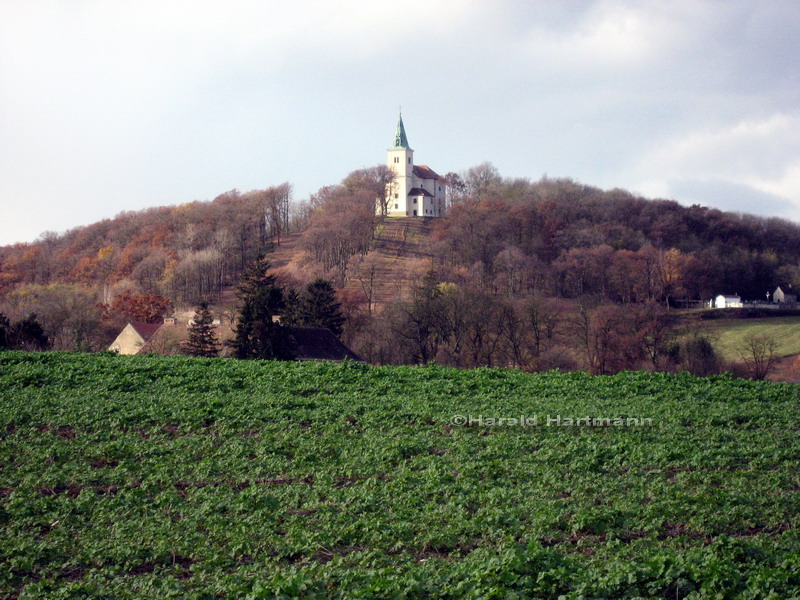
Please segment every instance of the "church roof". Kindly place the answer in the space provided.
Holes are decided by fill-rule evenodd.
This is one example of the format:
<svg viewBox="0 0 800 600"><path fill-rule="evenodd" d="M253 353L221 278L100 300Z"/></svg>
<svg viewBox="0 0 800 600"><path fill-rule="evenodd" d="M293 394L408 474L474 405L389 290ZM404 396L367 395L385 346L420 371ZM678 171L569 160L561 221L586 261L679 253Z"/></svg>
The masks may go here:
<svg viewBox="0 0 800 600"><path fill-rule="evenodd" d="M440 179L441 177L435 172L426 165L413 165L413 174L418 177L422 179Z"/></svg>
<svg viewBox="0 0 800 600"><path fill-rule="evenodd" d="M421 188L413 188L408 192L408 196L424 196L433 197L433 194Z"/></svg>
<svg viewBox="0 0 800 600"><path fill-rule="evenodd" d="M393 149L403 148L411 150L407 138L402 119L402 115L400 115L397 126L393 144Z"/></svg>

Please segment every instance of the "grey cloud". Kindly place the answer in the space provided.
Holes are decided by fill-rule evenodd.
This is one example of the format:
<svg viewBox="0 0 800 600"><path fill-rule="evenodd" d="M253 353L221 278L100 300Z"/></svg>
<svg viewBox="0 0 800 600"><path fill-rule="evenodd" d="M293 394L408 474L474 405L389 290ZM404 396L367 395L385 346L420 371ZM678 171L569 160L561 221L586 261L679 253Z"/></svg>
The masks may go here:
<svg viewBox="0 0 800 600"><path fill-rule="evenodd" d="M798 207L791 202L779 196L758 190L743 184L738 184L720 180L711 180L705 181L688 179L669 181L669 188L672 196L685 204L697 204L716 207L723 210L740 212L757 213L768 216L775 216L792 219L798 217Z"/></svg>

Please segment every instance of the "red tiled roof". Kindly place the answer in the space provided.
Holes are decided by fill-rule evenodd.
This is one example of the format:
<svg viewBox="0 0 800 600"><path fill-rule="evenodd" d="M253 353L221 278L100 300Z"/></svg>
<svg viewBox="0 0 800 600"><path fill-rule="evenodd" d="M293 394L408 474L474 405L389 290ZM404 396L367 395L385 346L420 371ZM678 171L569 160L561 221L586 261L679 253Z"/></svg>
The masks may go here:
<svg viewBox="0 0 800 600"><path fill-rule="evenodd" d="M130 324L133 328L143 339L143 340L147 341L155 334L157 330L161 327L162 323L154 323L134 322L130 322Z"/></svg>
<svg viewBox="0 0 800 600"><path fill-rule="evenodd" d="M426 165L414 165L413 170L414 175L423 179L441 179L441 177L435 172Z"/></svg>
<svg viewBox="0 0 800 600"><path fill-rule="evenodd" d="M408 196L424 196L433 197L433 194L421 188L413 188L408 192Z"/></svg>

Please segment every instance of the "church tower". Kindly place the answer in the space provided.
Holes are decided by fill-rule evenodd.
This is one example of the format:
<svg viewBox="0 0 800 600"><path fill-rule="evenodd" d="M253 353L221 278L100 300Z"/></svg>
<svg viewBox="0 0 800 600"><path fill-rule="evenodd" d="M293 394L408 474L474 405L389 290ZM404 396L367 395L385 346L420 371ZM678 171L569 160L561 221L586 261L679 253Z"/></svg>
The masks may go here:
<svg viewBox="0 0 800 600"><path fill-rule="evenodd" d="M398 120L392 147L387 150L387 166L395 175L393 182L387 187L386 208L389 216L438 217L445 214L445 180L426 165L414 165L413 152L409 145L401 114Z"/></svg>
<svg viewBox="0 0 800 600"><path fill-rule="evenodd" d="M409 146L401 114L400 114L397 125L392 147L387 150L387 166L396 174L392 186L389 207L390 212L406 212L406 201L411 185L411 178L413 171L413 150Z"/></svg>

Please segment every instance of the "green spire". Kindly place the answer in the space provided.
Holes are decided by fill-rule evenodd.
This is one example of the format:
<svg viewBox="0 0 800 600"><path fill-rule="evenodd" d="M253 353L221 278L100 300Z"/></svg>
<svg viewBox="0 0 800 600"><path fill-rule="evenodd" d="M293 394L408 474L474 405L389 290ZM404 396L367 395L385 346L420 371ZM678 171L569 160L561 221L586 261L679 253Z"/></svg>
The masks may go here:
<svg viewBox="0 0 800 600"><path fill-rule="evenodd" d="M399 148L410 149L405 131L404 126L402 119L402 114L400 114L398 122L394 139L394 143L393 148Z"/></svg>

